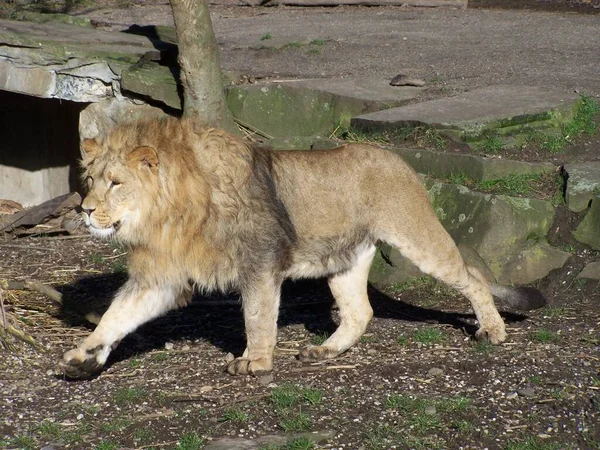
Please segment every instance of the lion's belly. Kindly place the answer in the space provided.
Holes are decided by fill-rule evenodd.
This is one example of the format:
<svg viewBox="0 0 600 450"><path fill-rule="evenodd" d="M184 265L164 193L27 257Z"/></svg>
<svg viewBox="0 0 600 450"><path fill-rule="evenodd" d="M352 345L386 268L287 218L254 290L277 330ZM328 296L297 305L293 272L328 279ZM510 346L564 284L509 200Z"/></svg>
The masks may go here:
<svg viewBox="0 0 600 450"><path fill-rule="evenodd" d="M292 252L291 259L291 263L284 273L287 278L295 279L304 278L319 278L346 271L353 267L359 255L361 254L373 245L373 240L368 236L361 234L352 239L341 237L323 239L305 240Z"/></svg>

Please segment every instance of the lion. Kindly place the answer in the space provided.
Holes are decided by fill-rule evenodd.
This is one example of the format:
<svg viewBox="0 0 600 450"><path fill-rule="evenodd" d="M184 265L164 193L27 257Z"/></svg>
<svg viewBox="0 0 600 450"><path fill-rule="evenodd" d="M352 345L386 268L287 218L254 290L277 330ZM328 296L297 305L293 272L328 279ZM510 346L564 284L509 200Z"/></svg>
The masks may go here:
<svg viewBox="0 0 600 450"><path fill-rule="evenodd" d="M498 345L506 339L505 325L494 304L493 293L509 308L529 310L545 305L545 298L536 289L503 287L488 282L478 270L465 264L454 242L436 217L419 176L397 155L385 149L365 144L348 144L324 151L274 151L256 146L219 129L208 127L193 119L162 118L119 125L103 139L85 139L82 143L82 167L88 192L81 205L83 218L91 234L101 238L115 238L129 246L128 265L129 277L94 330L78 347L65 353L59 367L67 378L86 378L101 370L110 353L128 333L168 311L189 304L195 285L205 291L238 289L241 295L246 335L246 350L225 367L231 375L259 374L272 371L281 287L285 279L326 277L339 311L340 322L336 331L321 345L304 347L298 357L303 360L332 359L346 351L362 336L374 314L367 295L368 273L378 242L390 243L421 270L461 292L470 301L479 325L475 337Z"/></svg>

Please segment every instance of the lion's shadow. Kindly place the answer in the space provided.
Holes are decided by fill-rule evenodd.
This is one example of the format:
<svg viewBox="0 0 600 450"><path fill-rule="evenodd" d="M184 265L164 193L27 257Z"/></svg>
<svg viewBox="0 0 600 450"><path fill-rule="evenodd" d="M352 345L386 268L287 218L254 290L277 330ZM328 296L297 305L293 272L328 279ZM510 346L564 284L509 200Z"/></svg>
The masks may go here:
<svg viewBox="0 0 600 450"><path fill-rule="evenodd" d="M165 343L181 340L205 340L224 351L240 355L245 347L243 317L238 293L204 296L197 294L188 307L172 312L143 326L123 340L109 358L108 365L135 355L164 347ZM283 287L279 321L279 327L300 324L310 331L318 334L331 333L337 328L330 311L334 301L325 280L308 280L304 281L286 282ZM63 305L59 316L68 324L93 326L83 317L100 317L108 307L112 298L126 280L126 274L108 274L83 278L74 283L57 287L63 296ZM473 323L474 315L420 307L393 298L369 286L369 296L375 317L415 322L439 323L462 329L472 335L476 329ZM511 313L501 313L508 322L523 321L527 316Z"/></svg>

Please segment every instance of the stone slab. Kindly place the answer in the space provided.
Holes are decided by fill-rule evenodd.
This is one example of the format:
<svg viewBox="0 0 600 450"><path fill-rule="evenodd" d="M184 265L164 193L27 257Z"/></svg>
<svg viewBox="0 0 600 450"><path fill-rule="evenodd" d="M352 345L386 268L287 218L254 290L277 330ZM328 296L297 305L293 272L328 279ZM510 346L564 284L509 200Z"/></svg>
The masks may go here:
<svg viewBox="0 0 600 450"><path fill-rule="evenodd" d="M600 162L585 162L587 163L569 164L564 165L564 169L568 176L566 194L566 199L567 207L572 211L577 212L585 210L593 199L598 199L600 195Z"/></svg>
<svg viewBox="0 0 600 450"><path fill-rule="evenodd" d="M555 166L550 162L532 163L506 159L490 158L475 155L440 152L431 150L396 147L389 149L398 154L418 172L440 178L445 178L455 175L463 174L470 179L478 181L483 181L501 178L515 174L538 174L555 170Z"/></svg>
<svg viewBox="0 0 600 450"><path fill-rule="evenodd" d="M56 75L53 71L37 67L19 67L8 61L4 61L0 60L0 89L2 90L25 94L37 97L50 98L55 91L56 81Z"/></svg>
<svg viewBox="0 0 600 450"><path fill-rule="evenodd" d="M180 96L180 89L177 80L179 78L178 69L167 67L154 62L147 62L142 64L138 64L127 69L122 72L121 81L121 87L124 93L132 93L139 97L148 99L165 104L171 108L179 110L182 108L182 100Z"/></svg>
<svg viewBox="0 0 600 450"><path fill-rule="evenodd" d="M390 86L389 80L370 78L343 78L341 79L316 79L293 81L286 83L292 87L297 87L329 93L343 98L356 99L367 102L372 102L382 107L389 108L401 105L417 97L424 89L420 87L408 86Z"/></svg>
<svg viewBox="0 0 600 450"><path fill-rule="evenodd" d="M433 100L375 112L354 117L351 122L352 126L369 131L381 131L412 126L420 126L433 127L441 131L446 131L445 135L458 140L475 140L488 130L510 129L524 125L548 127L554 123L559 124L560 120L572 117L574 108L578 101L578 94L530 86L493 85L446 98Z"/></svg>
<svg viewBox="0 0 600 450"><path fill-rule="evenodd" d="M583 279L600 280L600 261L595 261L597 262L592 262L586 265L577 276L576 278Z"/></svg>
<svg viewBox="0 0 600 450"><path fill-rule="evenodd" d="M116 125L123 122L141 119L148 119L164 117L166 114L160 109L140 102L127 99L120 100L114 99L108 99L103 101L90 104L81 111L79 117L79 136L82 140L88 138L105 137L110 130Z"/></svg>
<svg viewBox="0 0 600 450"><path fill-rule="evenodd" d="M116 47L135 48L142 54L155 48L146 37L128 33L104 31L65 23L37 23L13 21L0 19L0 46L6 45L39 48L50 42L59 43L65 46L74 45L80 46L85 45L90 46L90 52L97 45L107 45Z"/></svg>
<svg viewBox="0 0 600 450"><path fill-rule="evenodd" d="M155 50L151 41L146 37L123 33L107 32L65 23L35 23L0 20L0 89L45 98L57 98L79 102L95 102L114 95L113 84L117 79L122 67L137 63L144 54Z"/></svg>
<svg viewBox="0 0 600 450"><path fill-rule="evenodd" d="M504 265L498 278L505 284L512 285L524 285L543 278L548 275L551 271L562 267L572 255L570 253L554 248L544 241L538 242L529 242L521 249L513 255L509 261Z"/></svg>
<svg viewBox="0 0 600 450"><path fill-rule="evenodd" d="M350 78L348 79L318 79L284 82L273 82L229 87L227 91L227 100L230 108L236 118L273 137L306 136L319 135L328 136L338 127L348 127L351 117L365 113L405 104L422 92L422 88L412 87L391 87L387 80Z"/></svg>
<svg viewBox="0 0 600 450"><path fill-rule="evenodd" d="M585 216L579 225L572 233L576 240L591 247L593 250L600 250L600 198L591 202L591 205Z"/></svg>
<svg viewBox="0 0 600 450"><path fill-rule="evenodd" d="M229 437L217 438L203 447L206 450L258 450L268 448L285 448L287 442L296 439L308 439L315 444L324 444L331 439L336 433L332 431L317 431L313 432L309 432L281 435L267 435L261 436L251 439L240 437Z"/></svg>

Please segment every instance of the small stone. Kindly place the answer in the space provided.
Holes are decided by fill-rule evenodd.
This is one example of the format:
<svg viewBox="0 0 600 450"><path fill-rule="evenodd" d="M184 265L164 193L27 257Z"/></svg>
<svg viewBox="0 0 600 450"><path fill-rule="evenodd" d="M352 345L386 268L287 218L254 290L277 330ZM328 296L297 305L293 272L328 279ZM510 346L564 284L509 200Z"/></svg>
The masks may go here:
<svg viewBox="0 0 600 450"><path fill-rule="evenodd" d="M434 368L429 369L429 370L427 373L427 377L432 378L443 376L444 372L442 369L434 367Z"/></svg>
<svg viewBox="0 0 600 450"><path fill-rule="evenodd" d="M183 351L188 351L192 348L188 345L184 345L182 348Z"/></svg>
<svg viewBox="0 0 600 450"><path fill-rule="evenodd" d="M225 359L226 363L230 363L231 362L235 359L234 355L230 352L225 356Z"/></svg>
<svg viewBox="0 0 600 450"><path fill-rule="evenodd" d="M367 354L370 355L376 355L378 353L376 349L370 348L367 350Z"/></svg>
<svg viewBox="0 0 600 450"><path fill-rule="evenodd" d="M78 421L83 419L84 418L84 414L80 413L81 414L78 414L76 418Z"/></svg>
<svg viewBox="0 0 600 450"><path fill-rule="evenodd" d="M430 406L425 407L424 412L428 415L435 415L437 411L436 412L436 407L432 405L428 405Z"/></svg>
<svg viewBox="0 0 600 450"><path fill-rule="evenodd" d="M508 394L507 393L506 397L508 400L512 400L518 397L518 394L516 392L512 392Z"/></svg>
<svg viewBox="0 0 600 450"><path fill-rule="evenodd" d="M403 74L397 74L390 82L390 86L415 86L420 87L425 85L426 83L425 81L417 78L411 77L407 75Z"/></svg>
<svg viewBox="0 0 600 450"><path fill-rule="evenodd" d="M164 348L167 350L172 350L174 348L174 344L169 342L167 342L166 344L165 342Z"/></svg>
<svg viewBox="0 0 600 450"><path fill-rule="evenodd" d="M272 374L268 374L258 378L258 383L263 386L267 386L271 383L272 383L274 378Z"/></svg>
<svg viewBox="0 0 600 450"><path fill-rule="evenodd" d="M525 397L531 397L535 395L535 390L531 387L526 387L517 391L518 395Z"/></svg>

